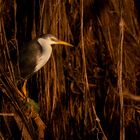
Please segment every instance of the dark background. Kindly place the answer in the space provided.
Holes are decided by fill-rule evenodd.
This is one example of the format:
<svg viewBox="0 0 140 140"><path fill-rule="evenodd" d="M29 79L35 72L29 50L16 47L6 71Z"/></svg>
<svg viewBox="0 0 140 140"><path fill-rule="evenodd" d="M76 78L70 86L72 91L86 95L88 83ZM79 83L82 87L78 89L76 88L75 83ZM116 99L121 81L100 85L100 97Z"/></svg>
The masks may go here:
<svg viewBox="0 0 140 140"><path fill-rule="evenodd" d="M7 1L0 0L0 54L1 58L0 75L0 113L15 113L15 117L0 115L0 137L4 139L25 139L27 132L31 135L32 139L39 139L37 127L30 115L27 115L23 109L24 105L16 93L19 88L16 82L17 76L15 68L18 66L10 61L12 57L11 52L14 52L16 63L18 60L18 50L27 42L38 37L42 34L51 34L74 45L74 48L58 46L53 46L53 52L51 57L47 64L38 72L28 80L28 87L29 97L39 104L40 108L38 114L46 126L44 139L62 139L71 140L75 139L80 140L106 140L118 140L124 134L126 140L136 140L140 139L140 90L139 86L140 82L140 33L139 29L140 15L139 6L140 4L138 0L109 0L51 0L5 0ZM18 119L19 117L27 130L26 134L21 128ZM120 126L120 122L124 125L122 130Z"/></svg>

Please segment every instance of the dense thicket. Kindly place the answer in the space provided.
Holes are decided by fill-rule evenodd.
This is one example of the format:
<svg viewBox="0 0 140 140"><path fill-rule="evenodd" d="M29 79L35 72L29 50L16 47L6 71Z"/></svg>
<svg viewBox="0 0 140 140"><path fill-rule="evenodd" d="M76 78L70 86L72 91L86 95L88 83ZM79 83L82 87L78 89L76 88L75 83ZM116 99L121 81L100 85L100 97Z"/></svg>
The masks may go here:
<svg viewBox="0 0 140 140"><path fill-rule="evenodd" d="M0 139L42 139L69 139L86 140L119 140L136 140L140 139L140 90L139 86L140 82L140 33L139 29L140 21L139 0L86 0L26 0L0 0L0 89ZM28 41L46 33L52 34L61 39L69 42L75 46L72 48L57 46L53 46L53 53L48 63L36 74L28 80L28 84L29 100L24 100L19 96L21 91L20 86L17 82L18 60L19 56L18 51Z"/></svg>

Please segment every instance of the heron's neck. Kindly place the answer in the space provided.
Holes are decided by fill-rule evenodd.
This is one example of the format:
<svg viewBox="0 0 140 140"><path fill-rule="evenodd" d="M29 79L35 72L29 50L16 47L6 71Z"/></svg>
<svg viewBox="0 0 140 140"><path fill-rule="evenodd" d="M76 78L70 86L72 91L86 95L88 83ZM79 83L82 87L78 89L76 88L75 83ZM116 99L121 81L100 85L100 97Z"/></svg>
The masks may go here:
<svg viewBox="0 0 140 140"><path fill-rule="evenodd" d="M35 68L35 71L38 71L40 69L46 64L50 57L52 52L52 48L51 45L48 45L45 39L40 38L37 40L39 44L40 44L42 48L42 52L41 56L37 58L37 64Z"/></svg>

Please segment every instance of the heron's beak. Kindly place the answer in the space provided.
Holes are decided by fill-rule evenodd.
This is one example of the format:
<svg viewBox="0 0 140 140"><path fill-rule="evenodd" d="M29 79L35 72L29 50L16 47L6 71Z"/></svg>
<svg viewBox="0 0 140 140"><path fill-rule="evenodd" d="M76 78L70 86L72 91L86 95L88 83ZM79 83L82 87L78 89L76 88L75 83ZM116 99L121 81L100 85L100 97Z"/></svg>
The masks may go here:
<svg viewBox="0 0 140 140"><path fill-rule="evenodd" d="M60 44L73 47L73 45L64 41L59 40L55 43L58 44Z"/></svg>

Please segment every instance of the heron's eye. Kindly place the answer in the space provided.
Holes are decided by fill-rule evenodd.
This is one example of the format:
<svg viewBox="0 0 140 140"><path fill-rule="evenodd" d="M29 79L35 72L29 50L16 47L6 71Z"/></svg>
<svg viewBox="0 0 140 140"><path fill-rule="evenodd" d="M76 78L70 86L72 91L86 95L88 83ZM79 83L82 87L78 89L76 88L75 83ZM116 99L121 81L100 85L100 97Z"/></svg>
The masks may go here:
<svg viewBox="0 0 140 140"><path fill-rule="evenodd" d="M51 41L57 42L58 41L57 38L51 37L51 39L50 37Z"/></svg>

